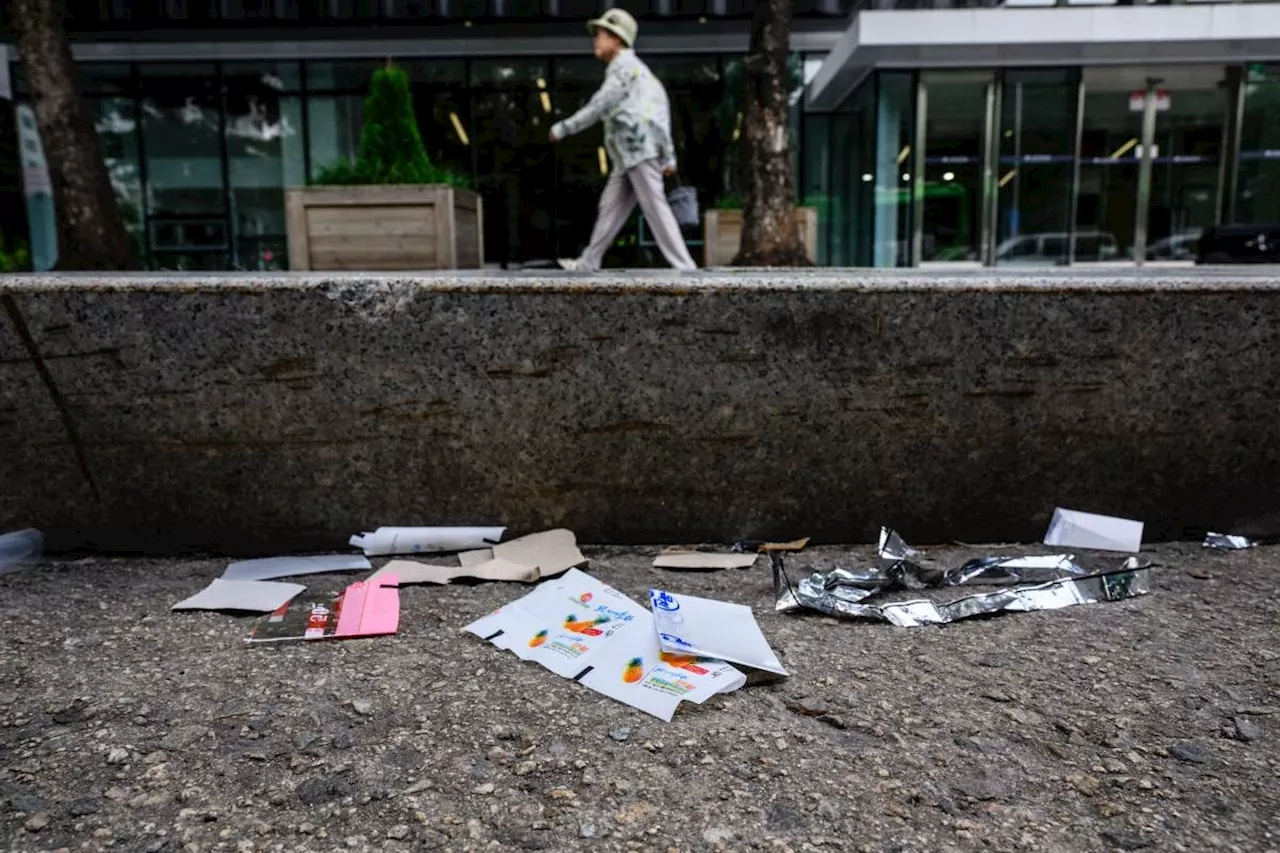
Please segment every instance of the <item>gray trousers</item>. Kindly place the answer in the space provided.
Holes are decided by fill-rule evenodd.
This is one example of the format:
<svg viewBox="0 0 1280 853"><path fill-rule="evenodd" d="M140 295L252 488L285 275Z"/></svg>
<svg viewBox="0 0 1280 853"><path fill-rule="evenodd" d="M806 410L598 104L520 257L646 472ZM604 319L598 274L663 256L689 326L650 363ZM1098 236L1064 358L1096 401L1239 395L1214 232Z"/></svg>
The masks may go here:
<svg viewBox="0 0 1280 853"><path fill-rule="evenodd" d="M615 171L610 175L599 201L598 213L589 244L578 260L581 269L591 271L599 270L606 251L612 244L638 201L661 252L670 265L679 270L692 270L697 268L689 253L665 194L662 171L656 159L650 159L625 172Z"/></svg>

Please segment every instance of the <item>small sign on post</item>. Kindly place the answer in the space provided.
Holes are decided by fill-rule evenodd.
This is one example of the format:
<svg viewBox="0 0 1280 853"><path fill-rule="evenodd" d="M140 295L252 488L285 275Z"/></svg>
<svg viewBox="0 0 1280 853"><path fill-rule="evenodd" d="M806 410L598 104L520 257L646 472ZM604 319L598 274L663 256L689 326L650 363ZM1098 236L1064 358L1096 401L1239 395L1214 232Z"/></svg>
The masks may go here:
<svg viewBox="0 0 1280 853"><path fill-rule="evenodd" d="M1130 93L1129 100L1129 109L1133 112L1142 112L1145 107L1146 90L1139 90ZM1158 111L1168 111L1171 107L1171 93L1166 90L1158 90L1154 93L1155 101L1155 109Z"/></svg>

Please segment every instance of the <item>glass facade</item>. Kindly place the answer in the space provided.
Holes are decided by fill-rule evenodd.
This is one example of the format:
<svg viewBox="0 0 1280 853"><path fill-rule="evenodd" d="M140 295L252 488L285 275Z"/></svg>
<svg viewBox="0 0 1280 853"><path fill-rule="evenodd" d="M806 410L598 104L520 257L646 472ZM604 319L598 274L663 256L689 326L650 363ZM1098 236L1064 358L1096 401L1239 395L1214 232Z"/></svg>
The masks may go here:
<svg viewBox="0 0 1280 853"><path fill-rule="evenodd" d="M276 270L288 268L284 189L305 185L329 165L354 158L358 150L364 97L370 76L386 59L329 61L128 63L81 66L104 154L131 235L151 268L179 270ZM608 167L599 126L552 146L547 140L550 125L584 105L603 79L603 65L588 56L397 60L409 76L421 135L432 160L470 178L484 199L486 260L490 264L522 264L575 255L588 239ZM734 201L741 189L739 146L743 65L739 55L658 55L644 56L671 94L673 131L683 184L695 188L702 208ZM616 266L662 265L662 259L637 213L606 260ZM793 145L802 174L825 175L826 164L803 161L799 137ZM797 138L807 132L797 81L792 119ZM689 225L684 233L696 258L702 240L701 227ZM13 66L15 88L20 104L26 89L19 67ZM807 61L814 70L821 57Z"/></svg>
<svg viewBox="0 0 1280 853"><path fill-rule="evenodd" d="M825 256L831 264L882 267L941 264L1038 265L1193 261L1202 230L1222 222L1280 222L1280 66L1258 64L1246 66L1159 66L879 71L870 73L826 123L827 175L809 177L806 192L829 198L830 222L823 232ZM819 134L809 133L805 143L819 145Z"/></svg>

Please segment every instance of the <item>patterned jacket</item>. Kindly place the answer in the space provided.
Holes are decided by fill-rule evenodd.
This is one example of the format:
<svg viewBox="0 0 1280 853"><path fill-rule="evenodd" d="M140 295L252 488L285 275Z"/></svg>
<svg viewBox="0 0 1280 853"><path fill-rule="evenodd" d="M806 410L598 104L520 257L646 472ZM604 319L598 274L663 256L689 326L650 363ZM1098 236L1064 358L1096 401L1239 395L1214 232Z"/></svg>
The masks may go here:
<svg viewBox="0 0 1280 853"><path fill-rule="evenodd" d="M670 106L666 89L631 49L624 49L609 63L603 84L582 109L552 128L557 139L581 132L598 121L604 121L605 147L615 170L626 171L647 160L657 159L663 169L676 167L676 158L671 133Z"/></svg>

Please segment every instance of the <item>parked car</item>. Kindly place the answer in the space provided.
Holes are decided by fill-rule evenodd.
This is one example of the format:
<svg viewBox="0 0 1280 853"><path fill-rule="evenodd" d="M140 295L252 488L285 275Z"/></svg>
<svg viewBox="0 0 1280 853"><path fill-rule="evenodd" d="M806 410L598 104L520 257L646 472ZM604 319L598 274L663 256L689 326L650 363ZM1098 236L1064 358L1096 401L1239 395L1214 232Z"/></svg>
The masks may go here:
<svg viewBox="0 0 1280 853"><path fill-rule="evenodd" d="M1147 249L1146 254L1147 260L1160 261L1190 261L1196 258L1200 239L1203 233L1203 229L1196 228L1185 232L1169 236L1152 243Z"/></svg>
<svg viewBox="0 0 1280 853"><path fill-rule="evenodd" d="M1238 224L1214 226L1206 230L1200 239L1196 262L1202 264L1280 263L1280 223L1262 224Z"/></svg>
<svg viewBox="0 0 1280 853"><path fill-rule="evenodd" d="M1024 264L1039 265L1066 264L1068 260L1069 235L1064 232L1048 232L1023 235L1006 239L996 248L996 263L1001 264ZM1081 231L1076 234L1075 260L1081 262L1111 261L1120 255L1117 239L1112 233L1093 231Z"/></svg>

